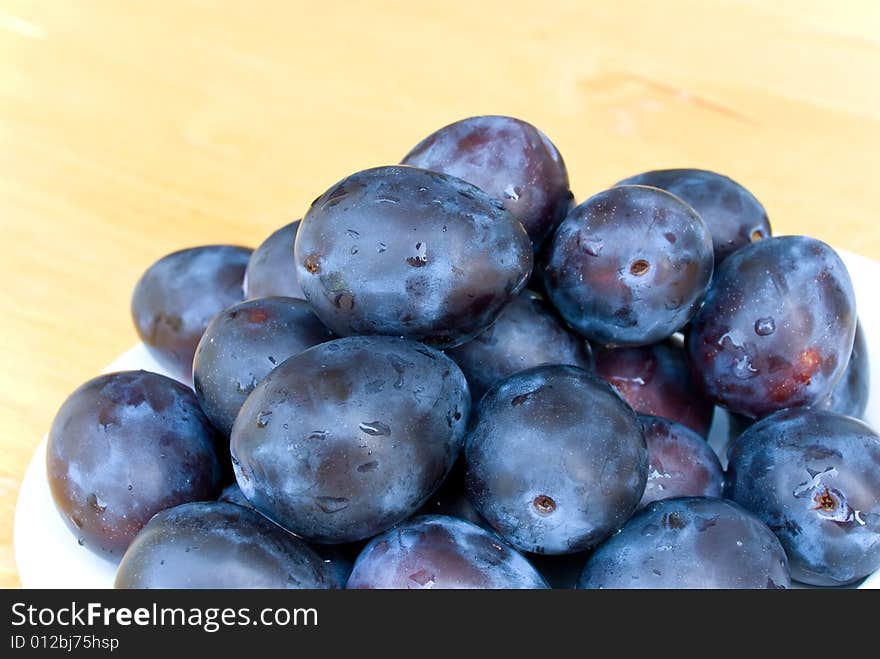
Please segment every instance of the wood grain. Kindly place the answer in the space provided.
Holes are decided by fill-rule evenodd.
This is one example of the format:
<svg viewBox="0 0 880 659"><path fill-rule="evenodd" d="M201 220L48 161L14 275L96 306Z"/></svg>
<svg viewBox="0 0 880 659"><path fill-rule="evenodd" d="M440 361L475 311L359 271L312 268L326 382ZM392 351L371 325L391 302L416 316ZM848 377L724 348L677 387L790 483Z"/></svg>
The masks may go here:
<svg viewBox="0 0 880 659"><path fill-rule="evenodd" d="M0 587L17 585L12 549L12 520L17 488L29 457L65 396L135 341L128 310L130 291L140 272L159 256L180 247L211 242L258 243L275 227L298 216L333 181L364 167L396 161L425 134L450 121L473 114L505 113L531 120L553 138L568 162L574 192L580 200L625 176L655 167L696 166L719 170L744 183L765 203L777 233L805 233L880 259L880 83L880 4L872 0L791 2L678 0L673 1L439 2L119 2L115 0L0 0L0 220L3 232L0 403Z"/></svg>

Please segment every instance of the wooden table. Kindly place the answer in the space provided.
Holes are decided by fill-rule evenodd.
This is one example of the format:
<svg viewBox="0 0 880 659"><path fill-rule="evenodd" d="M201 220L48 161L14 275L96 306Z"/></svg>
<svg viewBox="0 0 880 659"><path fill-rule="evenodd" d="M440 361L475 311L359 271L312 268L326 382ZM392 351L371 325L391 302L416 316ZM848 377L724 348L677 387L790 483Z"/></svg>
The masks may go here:
<svg viewBox="0 0 880 659"><path fill-rule="evenodd" d="M4 318L0 324L0 442L0 587L17 585L12 546L12 519L18 484L34 448L66 395L136 341L128 310L131 288L142 270L161 255L180 247L212 242L257 244L273 229L303 213L310 201L336 180L360 168L398 161L422 136L453 120L474 114L501 113L523 117L541 127L564 153L578 200L645 168L697 165L726 173L746 185L765 203L777 233L802 233L880 259L880 5L875 0L786 2L681 0L660 2L557 0L544 6L516 1L319 3L188 0L142 3L107 0L0 0L0 208Z"/></svg>

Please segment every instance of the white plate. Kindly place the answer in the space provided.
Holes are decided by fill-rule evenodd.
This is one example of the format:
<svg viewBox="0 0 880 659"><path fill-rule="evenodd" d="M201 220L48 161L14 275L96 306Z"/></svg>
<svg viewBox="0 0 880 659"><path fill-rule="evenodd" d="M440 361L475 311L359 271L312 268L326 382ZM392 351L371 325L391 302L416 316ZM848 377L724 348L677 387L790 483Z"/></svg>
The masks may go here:
<svg viewBox="0 0 880 659"><path fill-rule="evenodd" d="M81 547L56 510L48 486L46 474L46 440L45 436L36 450L23 479L17 503L14 524L14 548L20 579L24 588L113 588L116 565ZM876 297L872 288L880 279L880 263L854 254L838 250L848 268L855 287L859 314L868 346L872 389L868 405L867 422L876 429L880 429L880 320L880 304L870 304ZM113 362L103 372L135 369L142 369L166 374L140 343ZM725 442L727 421L724 413L717 413L710 436L710 443L717 449ZM861 583L860 588L880 588L880 570Z"/></svg>

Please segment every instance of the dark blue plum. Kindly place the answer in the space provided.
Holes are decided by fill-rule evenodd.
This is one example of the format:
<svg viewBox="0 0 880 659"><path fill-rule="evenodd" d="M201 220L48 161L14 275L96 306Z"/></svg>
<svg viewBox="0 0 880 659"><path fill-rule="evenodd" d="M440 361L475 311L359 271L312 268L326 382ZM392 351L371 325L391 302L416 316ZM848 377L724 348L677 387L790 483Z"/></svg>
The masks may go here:
<svg viewBox="0 0 880 659"><path fill-rule="evenodd" d="M390 166L360 171L334 185L314 202L300 224L294 248L299 282L319 318L339 336L375 334L406 337L444 348L462 344L490 326L506 304L524 287L532 267L532 249L522 225L496 201L471 184L449 176L412 167Z"/></svg>
<svg viewBox="0 0 880 659"><path fill-rule="evenodd" d="M716 267L731 253L748 244L771 236L771 228L765 209L752 193L728 177L709 171L697 169L666 169L646 172L621 181L618 185L636 184L661 188L679 197L693 208L705 222L712 237Z"/></svg>
<svg viewBox="0 0 880 659"><path fill-rule="evenodd" d="M465 520L494 533L492 528L476 509L466 494L464 463L460 460L454 467L440 488L416 514L421 515L443 515ZM580 552L573 554L556 555L538 554L531 554L526 557L544 578L552 588L573 589L583 568L588 552ZM317 546L321 548L334 546Z"/></svg>
<svg viewBox="0 0 880 659"><path fill-rule="evenodd" d="M656 500L688 496L722 497L724 488L724 473L718 457L705 439L681 424L660 417L640 416L648 450L649 470L645 491L639 504L641 508Z"/></svg>
<svg viewBox="0 0 880 659"><path fill-rule="evenodd" d="M363 542L338 545L316 544L309 545L321 560L326 572L332 580L332 588L344 588L351 574L354 563L362 548Z"/></svg>
<svg viewBox="0 0 880 659"><path fill-rule="evenodd" d="M880 568L880 436L859 420L825 411L794 409L778 412L752 425L731 447L728 458L728 495L762 519L778 536L788 555L793 578L804 583L822 586L838 586L853 583Z"/></svg>
<svg viewBox="0 0 880 659"><path fill-rule="evenodd" d="M566 166L558 150L542 132L527 122L507 116L478 116L464 119L439 129L420 142L403 160L404 164L452 175L475 185L502 203L524 226L536 249L564 218L572 199Z"/></svg>
<svg viewBox="0 0 880 659"><path fill-rule="evenodd" d="M344 586L350 574L354 560L362 548L362 544L354 543L353 544L339 545L310 544L311 549L320 557L323 564L339 586ZM234 482L223 489L218 501L235 504L252 510L256 510L244 495L237 483Z"/></svg>
<svg viewBox="0 0 880 659"><path fill-rule="evenodd" d="M236 417L247 396L269 372L286 359L308 348L333 338L332 334L314 314L306 301L283 297L271 297L245 301L227 308L216 316L208 326L198 345L193 362L193 378L194 388L202 408L212 423L228 437Z"/></svg>
<svg viewBox="0 0 880 659"><path fill-rule="evenodd" d="M423 515L442 515L463 519L491 531L488 521L484 520L467 496L465 481L465 469L464 460L460 458L455 464L441 486L428 500L416 514Z"/></svg>
<svg viewBox="0 0 880 659"><path fill-rule="evenodd" d="M863 418L867 407L870 388L870 368L867 345L861 324L857 322L853 349L846 370L828 398L817 405L821 409L858 418Z"/></svg>
<svg viewBox="0 0 880 659"><path fill-rule="evenodd" d="M620 186L597 194L573 209L559 226L544 256L542 270L545 288L551 300L565 320L585 337L598 344L612 346L637 346L661 342L686 325L699 307L712 276L714 260L710 232L694 210L675 196L659 189L641 186Z"/></svg>
<svg viewBox="0 0 880 659"><path fill-rule="evenodd" d="M716 498L689 497L657 501L649 505L627 522L623 529L600 546L589 558L577 586L583 589L766 589L786 588L790 586L790 576L785 553L778 540L762 521L733 502Z"/></svg>
<svg viewBox="0 0 880 659"><path fill-rule="evenodd" d="M116 589L322 589L340 586L320 557L303 542L252 510L231 503L204 502L185 504L159 513L151 519L134 540L119 565L115 582Z"/></svg>
<svg viewBox="0 0 880 659"><path fill-rule="evenodd" d="M592 547L616 531L634 511L644 491L648 467L648 455L643 432L634 412L604 380L573 366L546 365L517 373L494 386L480 401L466 441L466 483L469 496L479 512L499 534L517 549L538 553L557 554L573 553Z"/></svg>
<svg viewBox="0 0 880 659"><path fill-rule="evenodd" d="M231 503L253 509L253 505L246 498L237 483L236 481L224 487L217 501L228 503Z"/></svg>
<svg viewBox="0 0 880 659"><path fill-rule="evenodd" d="M509 547L497 536L467 521L451 517L437 515L417 517L371 540L358 557L346 587L350 589L546 589L548 585L527 559Z"/></svg>
<svg viewBox="0 0 880 659"><path fill-rule="evenodd" d="M254 250L249 259L244 277L244 292L247 299L266 297L290 297L300 299L306 299L296 273L293 248L300 221L298 220L279 228Z"/></svg>
<svg viewBox="0 0 880 659"><path fill-rule="evenodd" d="M851 281L843 262L828 245L812 238L797 236L787 236L766 239L742 248L728 257L717 271L704 303L687 332L686 347L695 378L709 398L720 405L745 416L758 418L784 408L813 405L827 397L843 375L852 351L856 324L855 298Z"/></svg>
<svg viewBox="0 0 880 659"><path fill-rule="evenodd" d="M598 347L594 350L595 372L612 385L637 413L662 417L681 423L704 437L708 436L714 413L714 404L703 396L701 390L692 377L685 353L679 342L669 340L649 346L610 349Z"/></svg>
<svg viewBox="0 0 880 659"><path fill-rule="evenodd" d="M387 337L350 337L320 344L288 359L271 372L249 395L236 420L231 437L233 464L239 486L256 509L287 529L309 541L336 543L355 541L378 534L414 513L440 485L461 450L468 418L470 397L464 376L453 361L440 352L418 343Z"/></svg>
<svg viewBox="0 0 880 659"><path fill-rule="evenodd" d="M199 340L213 317L225 308L242 300L244 296L242 284L251 249L229 245L208 245L177 251L162 258L147 269L136 284L132 297L131 310L136 329L141 339L157 362L172 375L183 382L191 383L193 357Z"/></svg>
<svg viewBox="0 0 880 659"><path fill-rule="evenodd" d="M592 358L589 344L581 337L571 332L534 292L523 291L506 306L492 326L467 343L447 351L448 355L460 366L468 381L474 400L478 400L494 383L519 371L545 364L565 364L577 366L586 370L592 370Z"/></svg>
<svg viewBox="0 0 880 659"><path fill-rule="evenodd" d="M144 371L125 371L100 376L85 383L72 393L57 412L48 436L47 471L50 490L59 512L81 545L106 558L118 560L138 532L155 513L185 502L215 499L222 488L224 471L219 455L227 450L218 446L216 433L201 410L192 391L176 381L161 375Z"/></svg>

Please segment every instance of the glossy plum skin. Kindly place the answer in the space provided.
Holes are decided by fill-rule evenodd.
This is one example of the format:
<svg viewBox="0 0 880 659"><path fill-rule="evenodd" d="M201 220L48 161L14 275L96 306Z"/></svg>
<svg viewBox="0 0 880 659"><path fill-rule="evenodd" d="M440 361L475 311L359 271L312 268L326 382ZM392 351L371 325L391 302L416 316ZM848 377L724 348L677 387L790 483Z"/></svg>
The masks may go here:
<svg viewBox="0 0 880 659"><path fill-rule="evenodd" d="M331 579L333 588L344 588L351 574L355 560L362 548L363 543L354 543L341 545L311 544L312 549L320 558L326 572Z"/></svg>
<svg viewBox="0 0 880 659"><path fill-rule="evenodd" d="M454 362L440 352L418 343L387 337L350 337L321 344L288 359L269 374L246 399L232 430L232 458L237 481L248 500L266 516L307 540L328 543L350 542L378 534L414 513L440 485L461 450L468 418L470 397L464 376Z"/></svg>
<svg viewBox="0 0 880 659"><path fill-rule="evenodd" d="M190 501L214 499L221 490L224 471L218 452L216 433L200 409L192 391L168 377L144 371L124 371L100 376L85 383L72 393L57 412L48 436L47 467L49 486L57 508L81 545L111 560L118 559L144 524L158 511Z"/></svg>
<svg viewBox="0 0 880 659"><path fill-rule="evenodd" d="M609 539L594 552L587 562L578 584L581 589L744 589L786 588L790 587L790 576L785 552L776 537L759 519L733 502L718 498L686 497L653 502L630 519L620 532Z"/></svg>
<svg viewBox="0 0 880 659"><path fill-rule="evenodd" d="M701 390L692 377L685 353L681 345L671 340L649 346L610 349L599 347L594 348L595 372L612 385L637 413L662 417L681 423L704 437L708 435L714 413L714 404L704 397Z"/></svg>
<svg viewBox="0 0 880 659"><path fill-rule="evenodd" d="M477 188L459 179L411 167L389 166L360 171L334 185L314 202L300 224L295 246L297 273L304 292L320 319L339 336L377 334L410 338L443 348L462 344L492 324L505 305L524 287L532 267L532 250L523 226L496 201Z"/></svg>
<svg viewBox="0 0 880 659"><path fill-rule="evenodd" d="M781 411L756 423L743 433L730 449L728 460L728 495L762 519L778 536L789 557L793 579L810 584L826 586L850 584L880 568L880 437L864 423L853 418L817 410L794 409Z"/></svg>
<svg viewBox="0 0 880 659"><path fill-rule="evenodd" d="M863 418L867 407L870 389L870 368L867 344L861 324L857 322L853 349L844 374L837 384L828 398L819 403L818 407L825 410L858 418Z"/></svg>
<svg viewBox="0 0 880 659"><path fill-rule="evenodd" d="M565 364L577 366L586 370L592 370L592 358L590 346L584 339L568 329L536 294L524 290L505 307L493 325L470 341L445 352L460 366L468 381L474 400L478 400L494 383L519 371L545 364Z"/></svg>
<svg viewBox="0 0 880 659"><path fill-rule="evenodd" d="M588 339L601 345L628 346L647 345L664 340L687 324L698 308L712 276L714 260L710 233L700 217L677 197L658 189L641 186L621 186L598 193L572 210L556 231L543 257L542 271L545 288L551 300L565 320Z"/></svg>
<svg viewBox="0 0 880 659"><path fill-rule="evenodd" d="M237 483L236 481L224 487L217 500L220 502L230 503L253 509L253 505L246 498Z"/></svg>
<svg viewBox="0 0 880 659"><path fill-rule="evenodd" d="M786 236L765 239L742 248L727 258L717 272L704 303L687 332L686 347L695 379L709 398L720 405L745 416L759 418L780 409L812 405L828 396L843 374L853 347L856 319L854 291L845 265L830 247L815 239L799 236Z"/></svg>
<svg viewBox="0 0 880 659"><path fill-rule="evenodd" d="M320 557L322 562L329 573L335 580L339 587L344 586L350 574L354 560L362 547L358 544L332 545L310 544L310 548ZM219 502L231 503L251 509L256 510L244 495L237 483L234 482L223 489L218 499Z"/></svg>
<svg viewBox="0 0 880 659"><path fill-rule="evenodd" d="M306 299L297 277L293 251L300 220L297 220L280 228L273 233L253 251L248 262L243 283L246 299L266 297L289 297L299 299Z"/></svg>
<svg viewBox="0 0 880 659"><path fill-rule="evenodd" d="M467 521L451 517L436 515L416 517L370 541L357 559L347 585L347 589L546 589L548 585L527 559L509 547L495 535Z"/></svg>
<svg viewBox="0 0 880 659"><path fill-rule="evenodd" d="M488 523L479 513L467 496L465 481L465 468L464 461L461 457L454 465L440 487L417 512L418 515L442 515L462 519L488 530L492 530Z"/></svg>
<svg viewBox="0 0 880 659"><path fill-rule="evenodd" d="M507 116L479 116L464 119L444 127L428 136L405 156L401 163L454 176L473 184L501 202L523 225L536 249L564 218L572 199L566 166L558 150L542 132L527 122Z"/></svg>
<svg viewBox="0 0 880 659"><path fill-rule="evenodd" d="M728 177L710 171L697 169L668 169L649 171L623 180L616 185L627 185L631 184L651 186L665 190L677 196L693 208L707 225L712 237L716 268L730 254L749 243L769 237L772 233L766 210L751 192Z"/></svg>
<svg viewBox="0 0 880 659"><path fill-rule="evenodd" d="M724 489L724 473L718 457L705 439L681 424L660 417L638 416L644 431L648 451L649 469L645 490L639 505L639 509L657 500L687 496L722 497Z"/></svg>
<svg viewBox="0 0 880 659"><path fill-rule="evenodd" d="M159 513L151 519L134 540L120 563L115 582L116 589L324 589L339 586L320 558L303 542L252 510L231 503L215 502L202 502L182 505Z"/></svg>
<svg viewBox="0 0 880 659"><path fill-rule="evenodd" d="M227 308L216 316L208 326L198 345L193 362L193 383L200 405L213 424L228 437L236 417L248 394L278 364L312 346L334 338L332 334L314 314L306 301L282 297L270 297L245 301Z"/></svg>
<svg viewBox="0 0 880 659"><path fill-rule="evenodd" d="M145 271L135 286L132 298L131 309L136 330L152 356L169 372L183 382L191 382L193 357L199 340L213 317L227 307L243 299L242 283L251 250L243 247L228 245L208 245L177 251L158 260Z"/></svg>
<svg viewBox="0 0 880 659"><path fill-rule="evenodd" d="M632 409L602 379L573 366L548 365L522 371L497 384L480 400L465 446L467 493L479 512L504 539L518 549L535 553L558 554L574 553L592 547L616 531L634 511L644 491L647 476L648 456L643 432Z"/></svg>
<svg viewBox="0 0 880 659"><path fill-rule="evenodd" d="M440 488L416 514L421 515L442 515L465 520L493 533L494 531L487 521L482 517L467 497L465 485L465 474L463 460L458 461ZM527 558L552 588L570 589L574 587L585 563L588 552L581 552L573 554L556 555L538 554L529 554Z"/></svg>

